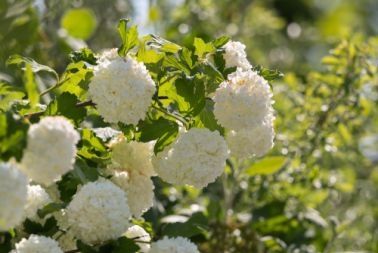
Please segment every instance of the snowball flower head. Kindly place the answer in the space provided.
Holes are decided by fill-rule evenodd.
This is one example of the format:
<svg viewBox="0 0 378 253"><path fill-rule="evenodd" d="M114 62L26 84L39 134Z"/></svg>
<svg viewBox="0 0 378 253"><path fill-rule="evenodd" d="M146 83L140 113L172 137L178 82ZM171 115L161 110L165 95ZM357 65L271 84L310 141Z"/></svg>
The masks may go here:
<svg viewBox="0 0 378 253"><path fill-rule="evenodd" d="M42 208L46 205L51 202L51 200L49 196L45 190L39 185L29 185L27 191L27 203L25 206L25 217L34 221L38 221L39 217L37 215L37 211Z"/></svg>
<svg viewBox="0 0 378 253"><path fill-rule="evenodd" d="M147 176L152 176L156 175L156 174L153 168L152 161L153 147L152 143L145 143L137 142L133 141L129 142L123 137L115 141L111 144L112 154L112 167L118 170L122 171L135 172Z"/></svg>
<svg viewBox="0 0 378 253"><path fill-rule="evenodd" d="M99 179L98 181L85 184L74 196L66 210L68 222L72 231L76 236L76 237L84 242L89 244L101 242L112 239L116 239L126 231L129 226L130 211L129 210L127 198L124 191L109 181L104 179Z"/></svg>
<svg viewBox="0 0 378 253"><path fill-rule="evenodd" d="M242 43L237 41L228 41L223 47L225 51L223 55L225 62L227 68L234 67L236 67L240 68L244 70L248 70L252 67L247 58L247 55L245 51L246 46Z"/></svg>
<svg viewBox="0 0 378 253"><path fill-rule="evenodd" d="M257 125L261 125L266 117L268 117L273 114L272 102L272 92L268 83L266 80L253 71L241 71L239 68L237 71L229 75L227 80L220 84L220 87L215 91L214 100L214 113L217 120L223 127L234 130L248 129Z"/></svg>
<svg viewBox="0 0 378 253"><path fill-rule="evenodd" d="M27 148L25 149L22 161L22 169L33 181L47 186L60 179L62 175L73 169L73 165L75 160L76 149L76 145L80 138L79 134L68 120L63 117L58 116L54 117L45 117L38 123L31 126L28 132Z"/></svg>
<svg viewBox="0 0 378 253"><path fill-rule="evenodd" d="M16 249L15 253L63 253L62 249L59 247L58 242L50 238L44 236L32 235L27 239L23 239L18 243L15 245Z"/></svg>
<svg viewBox="0 0 378 253"><path fill-rule="evenodd" d="M153 159L154 166L159 176L164 180L172 184L182 185L186 184L201 188L206 186L210 183L215 181L216 178L222 174L228 154L228 150L225 139L217 132L213 132L207 129L193 128L181 134L180 135L175 142L168 146Z"/></svg>
<svg viewBox="0 0 378 253"><path fill-rule="evenodd" d="M241 159L251 158L249 157L255 156L259 157L265 155L273 146L274 134L274 130L271 118L269 121L262 124L251 128L252 129L245 129L238 131L230 131L226 138L227 143L231 153L231 156Z"/></svg>
<svg viewBox="0 0 378 253"><path fill-rule="evenodd" d="M188 240L188 239L181 237L172 238L164 237L163 239L152 243L151 246L149 253L199 253L197 246Z"/></svg>
<svg viewBox="0 0 378 253"><path fill-rule="evenodd" d="M149 243L151 240L151 238L149 234L141 227L137 225L135 225L131 227L126 231L125 236L130 239L142 241L136 244L140 247L140 250L137 252L145 253L149 252L150 248L150 244Z"/></svg>
<svg viewBox="0 0 378 253"><path fill-rule="evenodd" d="M19 170L15 164L9 163L0 163L0 231L6 231L13 227L17 226L21 223L23 216L23 210L27 200L27 187L28 181L25 175Z"/></svg>
<svg viewBox="0 0 378 253"><path fill-rule="evenodd" d="M154 192L154 185L150 177L146 176L136 173L130 173L123 171L113 171L111 181L125 191L128 199L128 202L132 215L138 218L145 212L153 206Z"/></svg>
<svg viewBox="0 0 378 253"><path fill-rule="evenodd" d="M125 58L117 56L115 50L111 50L104 53L100 58L99 63L94 70L94 76L89 86L89 95L96 105L99 113L106 122L113 123L121 122L127 124L137 124L139 120L144 119L147 111L152 101L152 97L156 90L155 84L144 64L137 61L129 56Z"/></svg>

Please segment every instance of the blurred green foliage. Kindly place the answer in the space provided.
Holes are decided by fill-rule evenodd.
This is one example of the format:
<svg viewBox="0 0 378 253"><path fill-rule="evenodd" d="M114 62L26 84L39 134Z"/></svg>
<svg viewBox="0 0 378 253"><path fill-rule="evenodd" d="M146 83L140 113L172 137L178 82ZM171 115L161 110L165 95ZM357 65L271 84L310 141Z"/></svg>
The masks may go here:
<svg viewBox="0 0 378 253"><path fill-rule="evenodd" d="M286 74L281 80L273 83L276 114L276 146L268 157L239 164L236 160L228 164L225 175L202 192L190 187L173 187L155 179L157 201L154 208L144 215L145 223L141 225L152 227L156 239L164 235L188 237L199 245L202 252L351 252L378 252L378 114L377 110L378 92L378 40L377 36L378 4L375 0L352 1L298 0L293 1L273 0L181 0L149 0L148 21L141 25L148 31L152 30L175 42L184 40L184 46L191 46L196 36L196 55L201 57L203 51L210 50L208 43L212 38L227 35L246 44L251 63L282 70ZM83 62L96 61L89 51L66 56L69 52L88 46L97 50L121 45L115 29L119 18L132 16L138 6L127 1L87 0L76 1L60 0L42 1L38 9L32 0L2 0L0 6L0 110L8 110L10 100L21 99L26 95L31 99L36 91L48 88L57 81L62 83L57 93L64 94L49 104L46 113L62 112L78 124L84 111L71 114L71 110L57 109L63 104L72 105L85 100L85 90L92 74ZM8 114L0 114L0 153L3 159L13 157L20 158L24 142L16 142L24 139L27 123ZM27 69L25 73L6 66L5 61L13 54L23 55L54 68L60 76L59 80L49 73L31 74L30 70L39 65L15 58L13 64L22 64ZM80 149L81 155L97 161L103 159L102 147L93 133L87 132L85 140L94 144L94 150ZM141 50L137 57L153 64L161 59L161 55ZM78 185L62 185L58 187L72 193L62 197L68 201ZM192 105L211 106L207 101L188 101ZM165 50L177 50L173 44L165 44ZM36 108L23 108L29 113L40 109ZM208 122L198 114L199 122ZM168 64L176 66L173 58ZM166 124L158 120L152 124ZM128 126L120 126L125 133ZM161 38L155 38L158 44ZM27 88L22 90L24 82Z"/></svg>

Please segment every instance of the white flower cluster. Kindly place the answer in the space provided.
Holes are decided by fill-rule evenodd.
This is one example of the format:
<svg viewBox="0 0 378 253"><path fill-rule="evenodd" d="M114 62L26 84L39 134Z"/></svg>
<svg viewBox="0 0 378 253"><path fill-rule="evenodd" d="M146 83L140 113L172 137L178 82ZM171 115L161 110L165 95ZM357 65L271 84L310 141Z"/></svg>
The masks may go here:
<svg viewBox="0 0 378 253"><path fill-rule="evenodd" d="M139 62L128 56L124 58L117 56L115 50L111 50L104 53L94 71L94 76L89 86L89 95L93 101L97 106L98 111L105 121L112 123L121 122L127 124L137 124L139 120L144 119L147 111L152 101L152 97L156 90L155 84L144 64Z"/></svg>
<svg viewBox="0 0 378 253"><path fill-rule="evenodd" d="M131 227L126 231L125 235L127 238L139 241L137 244L140 248L139 252L144 253L145 253L149 252L150 248L150 244L151 238L149 234L141 227L137 225L135 225Z"/></svg>
<svg viewBox="0 0 378 253"><path fill-rule="evenodd" d="M60 179L62 175L73 169L73 164L75 160L76 149L76 145L80 138L78 133L70 122L63 117L57 116L55 117L45 117L38 123L31 126L28 132L27 148L25 149L22 161L22 169L34 182L46 185L47 186Z"/></svg>
<svg viewBox="0 0 378 253"><path fill-rule="evenodd" d="M223 47L225 51L223 55L225 62L225 64L227 68L234 67L240 68L244 70L248 70L252 67L247 58L247 55L245 51L246 46L242 43L237 41L228 41Z"/></svg>
<svg viewBox="0 0 378 253"><path fill-rule="evenodd" d="M126 192L131 213L136 217L139 217L153 205L154 191L154 186L150 177L156 175L151 162L152 156L152 150L153 148L152 143L127 142L125 138L120 138L111 145L112 151L112 164L108 170L112 177L110 180Z"/></svg>
<svg viewBox="0 0 378 253"><path fill-rule="evenodd" d="M23 175L15 165L11 163L0 163L0 231L6 231L11 228L20 224L22 220L24 207L26 203L27 199L27 187L28 181L25 175Z"/></svg>
<svg viewBox="0 0 378 253"><path fill-rule="evenodd" d="M251 128L238 131L231 130L227 136L226 139L227 142L232 155L237 158L242 159L246 159L254 155L260 157L264 155L273 147L274 135L274 130L271 119L262 124Z"/></svg>
<svg viewBox="0 0 378 253"><path fill-rule="evenodd" d="M172 238L164 237L164 238L151 244L151 248L149 252L150 253L199 253L199 252L196 245L189 241L188 239L181 237Z"/></svg>
<svg viewBox="0 0 378 253"><path fill-rule="evenodd" d="M59 247L58 242L50 238L44 236L32 235L27 239L23 239L18 243L15 246L15 253L63 253L62 249Z"/></svg>
<svg viewBox="0 0 378 253"><path fill-rule="evenodd" d="M238 68L235 72L229 75L227 80L222 83L215 93L214 98L215 103L214 108L214 114L220 124L229 130L227 140L232 156L244 159L253 156L260 156L265 154L273 145L274 132L273 123L274 118L272 104L273 104L271 88L266 80L255 72L250 70L244 71Z"/></svg>
<svg viewBox="0 0 378 253"><path fill-rule="evenodd" d="M40 219L37 215L37 211L42 208L46 205L51 202L51 200L49 196L45 190L39 185L29 185L27 191L27 202L25 206L25 217L34 221L39 221Z"/></svg>
<svg viewBox="0 0 378 253"><path fill-rule="evenodd" d="M153 159L153 163L158 174L162 179L170 183L181 185L188 184L200 188L206 187L209 183L214 182L217 177L221 175L224 169L226 160L228 157L228 149L225 139L217 132L213 132L207 129L192 128L186 132L180 134L176 141L167 147Z"/></svg>
<svg viewBox="0 0 378 253"><path fill-rule="evenodd" d="M117 238L125 232L129 226L130 213L127 198L124 192L110 181L103 179L99 179L98 181L85 184L74 196L66 210L68 222L71 230L75 235L79 239L86 243L91 244Z"/></svg>

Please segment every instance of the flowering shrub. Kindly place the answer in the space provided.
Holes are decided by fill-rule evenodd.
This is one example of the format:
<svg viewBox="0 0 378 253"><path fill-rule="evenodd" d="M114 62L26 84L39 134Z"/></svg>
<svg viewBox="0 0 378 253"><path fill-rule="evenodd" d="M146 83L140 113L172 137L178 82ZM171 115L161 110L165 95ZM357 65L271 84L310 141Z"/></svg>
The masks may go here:
<svg viewBox="0 0 378 253"><path fill-rule="evenodd" d="M208 42L196 37L192 47L184 47L153 35L139 37L136 26L128 27L128 20L120 20L118 28L122 41L121 47L95 54L87 48L70 54L71 62L63 73L59 74L52 68L38 63L31 59L15 55L6 62L23 70L24 88L16 91L7 83L1 83L2 90L7 90L0 95L9 102L1 105L0 124L10 126L1 141L8 144L0 149L2 163L0 169L0 228L7 239L8 247L17 253L58 252L138 252L195 253L200 252L195 244L181 235L170 234L158 241L143 216L154 204L154 184L168 183L200 190L217 180L223 173L227 164L231 166L248 158L264 155L273 146L274 132L274 116L271 88L267 82L281 76L279 72L251 66L247 59L243 44L221 37ZM41 71L55 79L56 84L40 92L36 84L36 79ZM44 103L48 95L52 101Z"/></svg>

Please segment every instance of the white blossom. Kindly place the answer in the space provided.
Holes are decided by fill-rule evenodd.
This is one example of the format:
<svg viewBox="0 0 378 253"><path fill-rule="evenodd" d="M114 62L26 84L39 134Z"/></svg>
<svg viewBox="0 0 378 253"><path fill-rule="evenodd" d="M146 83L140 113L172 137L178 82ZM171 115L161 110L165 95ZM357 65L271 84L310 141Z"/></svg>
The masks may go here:
<svg viewBox="0 0 378 253"><path fill-rule="evenodd" d="M76 145L80 138L78 133L70 122L63 117L57 116L55 117L45 117L38 123L31 126L28 132L27 148L25 149L22 161L22 169L34 182L48 186L54 182L60 180L62 175L73 169L73 165L75 160L76 149Z"/></svg>
<svg viewBox="0 0 378 253"><path fill-rule="evenodd" d="M246 46L242 43L237 41L228 41L223 47L225 51L223 55L227 69L228 68L232 67L236 67L240 68L244 70L248 70L252 67L250 63L247 58L247 55L245 51Z"/></svg>
<svg viewBox="0 0 378 253"><path fill-rule="evenodd" d="M0 231L5 231L18 225L21 223L23 216L23 210L27 200L27 187L28 181L26 177L18 168L15 164L11 163L0 163Z"/></svg>
<svg viewBox="0 0 378 253"><path fill-rule="evenodd" d="M139 120L144 119L147 111L152 101L152 97L156 90L155 84L144 64L130 57L123 58L116 55L115 50L105 51L102 57L100 57L99 64L95 67L94 76L89 86L89 95L97 106L97 110L106 122L113 123L122 122L126 124L137 124Z"/></svg>
<svg viewBox="0 0 378 253"><path fill-rule="evenodd" d="M232 156L241 159L251 158L249 157L255 156L259 157L264 155L273 147L274 135L274 130L272 122L271 123L272 119L268 119L267 121L260 125L255 126L250 129L244 129L239 131L235 131L231 130L227 136L226 140Z"/></svg>
<svg viewBox="0 0 378 253"><path fill-rule="evenodd" d="M142 175L138 173L130 173L123 171L113 171L111 181L125 191L127 196L130 210L133 215L138 218L145 212L153 206L154 192L154 185L150 177Z"/></svg>
<svg viewBox="0 0 378 253"><path fill-rule="evenodd" d="M76 237L86 243L92 244L112 239L116 239L126 231L129 225L130 212L126 195L123 190L109 181L104 179L99 179L98 181L85 184L74 196L72 200L66 209L68 222L72 231Z"/></svg>
<svg viewBox="0 0 378 253"><path fill-rule="evenodd" d="M27 218L34 221L40 221L40 219L37 215L37 211L42 208L46 205L51 202L51 200L49 196L45 190L39 185L28 185L27 194L27 202L25 206L25 218Z"/></svg>
<svg viewBox="0 0 378 253"><path fill-rule="evenodd" d="M249 129L257 125L261 125L266 117L272 117L273 110L272 105L272 92L268 82L254 71L241 71L239 68L237 71L229 75L228 76L228 80L224 81L216 91L214 97L214 113L217 120L224 127L233 130Z"/></svg>
<svg viewBox="0 0 378 253"><path fill-rule="evenodd" d="M147 176L152 176L156 175L152 164L153 144L151 143L145 143L137 142L133 141L129 142L124 138L120 138L111 144L112 156L112 167L116 169L121 171L134 172Z"/></svg>
<svg viewBox="0 0 378 253"><path fill-rule="evenodd" d="M127 238L139 241L137 244L140 248L141 249L137 252L145 253L149 252L150 248L150 244L149 243L151 240L151 238L149 234L141 227L137 225L135 225L131 227L126 231L125 235Z"/></svg>
<svg viewBox="0 0 378 253"><path fill-rule="evenodd" d="M172 238L164 237L164 238L151 244L151 248L149 252L150 253L199 253L199 251L196 245L189 241L188 239L181 237Z"/></svg>
<svg viewBox="0 0 378 253"><path fill-rule="evenodd" d="M62 249L59 247L58 242L50 238L43 236L36 235L32 235L27 239L23 239L18 243L15 246L16 250L14 251L17 253L63 253Z"/></svg>
<svg viewBox="0 0 378 253"><path fill-rule="evenodd" d="M206 186L210 183L215 181L216 178L222 174L228 154L228 149L224 138L217 132L212 132L207 129L193 128L185 132L180 134L176 141L168 146L153 159L155 169L160 177L164 180L172 184L182 185L186 184L201 188Z"/></svg>

